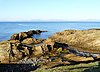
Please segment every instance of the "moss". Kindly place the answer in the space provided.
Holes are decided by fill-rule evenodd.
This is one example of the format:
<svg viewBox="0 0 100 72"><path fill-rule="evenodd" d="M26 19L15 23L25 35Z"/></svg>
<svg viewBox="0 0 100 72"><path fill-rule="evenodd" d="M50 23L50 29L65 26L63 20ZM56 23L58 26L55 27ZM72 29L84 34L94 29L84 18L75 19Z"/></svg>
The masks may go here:
<svg viewBox="0 0 100 72"><path fill-rule="evenodd" d="M69 53L69 50L65 49L60 53L67 54Z"/></svg>
<svg viewBox="0 0 100 72"><path fill-rule="evenodd" d="M58 48L57 51L58 53L62 52L62 48Z"/></svg>

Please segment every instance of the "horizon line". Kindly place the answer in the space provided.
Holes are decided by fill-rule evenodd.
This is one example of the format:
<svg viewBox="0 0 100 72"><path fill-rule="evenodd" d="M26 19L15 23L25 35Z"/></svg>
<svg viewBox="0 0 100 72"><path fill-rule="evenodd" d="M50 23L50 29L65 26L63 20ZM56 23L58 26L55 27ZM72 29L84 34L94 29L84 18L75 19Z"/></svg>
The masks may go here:
<svg viewBox="0 0 100 72"><path fill-rule="evenodd" d="M0 21L1 22L100 22L100 21Z"/></svg>

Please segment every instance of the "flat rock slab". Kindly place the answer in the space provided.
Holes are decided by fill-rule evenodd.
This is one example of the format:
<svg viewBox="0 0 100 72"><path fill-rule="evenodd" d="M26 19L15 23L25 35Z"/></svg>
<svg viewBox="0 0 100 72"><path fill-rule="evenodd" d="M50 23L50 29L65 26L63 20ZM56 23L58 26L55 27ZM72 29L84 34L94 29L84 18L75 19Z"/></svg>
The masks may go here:
<svg viewBox="0 0 100 72"><path fill-rule="evenodd" d="M85 57L77 56L74 54L67 54L63 56L65 57L63 58L66 58L68 60L78 62L87 62L95 60L91 57Z"/></svg>
<svg viewBox="0 0 100 72"><path fill-rule="evenodd" d="M55 33L53 36L49 37L49 39L45 42L49 42L51 38L51 41L54 41L68 44L70 47L77 49L81 51L95 53L100 53L100 30L64 30L66 31Z"/></svg>

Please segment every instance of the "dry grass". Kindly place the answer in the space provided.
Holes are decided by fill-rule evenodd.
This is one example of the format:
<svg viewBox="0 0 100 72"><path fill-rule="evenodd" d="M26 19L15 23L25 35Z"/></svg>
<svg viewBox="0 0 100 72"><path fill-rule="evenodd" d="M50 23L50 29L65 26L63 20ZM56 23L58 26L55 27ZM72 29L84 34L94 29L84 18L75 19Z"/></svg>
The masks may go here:
<svg viewBox="0 0 100 72"><path fill-rule="evenodd" d="M81 64L74 65L62 66L54 68L46 69L40 68L42 69L38 69L35 71L31 71L34 72L100 72L100 67L98 62L92 62L94 63L83 64L85 63Z"/></svg>

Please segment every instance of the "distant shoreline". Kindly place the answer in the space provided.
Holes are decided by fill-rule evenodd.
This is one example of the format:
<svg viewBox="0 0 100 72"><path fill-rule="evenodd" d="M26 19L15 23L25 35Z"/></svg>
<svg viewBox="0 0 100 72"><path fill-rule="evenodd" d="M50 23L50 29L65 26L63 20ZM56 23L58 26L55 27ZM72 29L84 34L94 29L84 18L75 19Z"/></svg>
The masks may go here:
<svg viewBox="0 0 100 72"><path fill-rule="evenodd" d="M0 23L100 23L100 21L0 21Z"/></svg>

